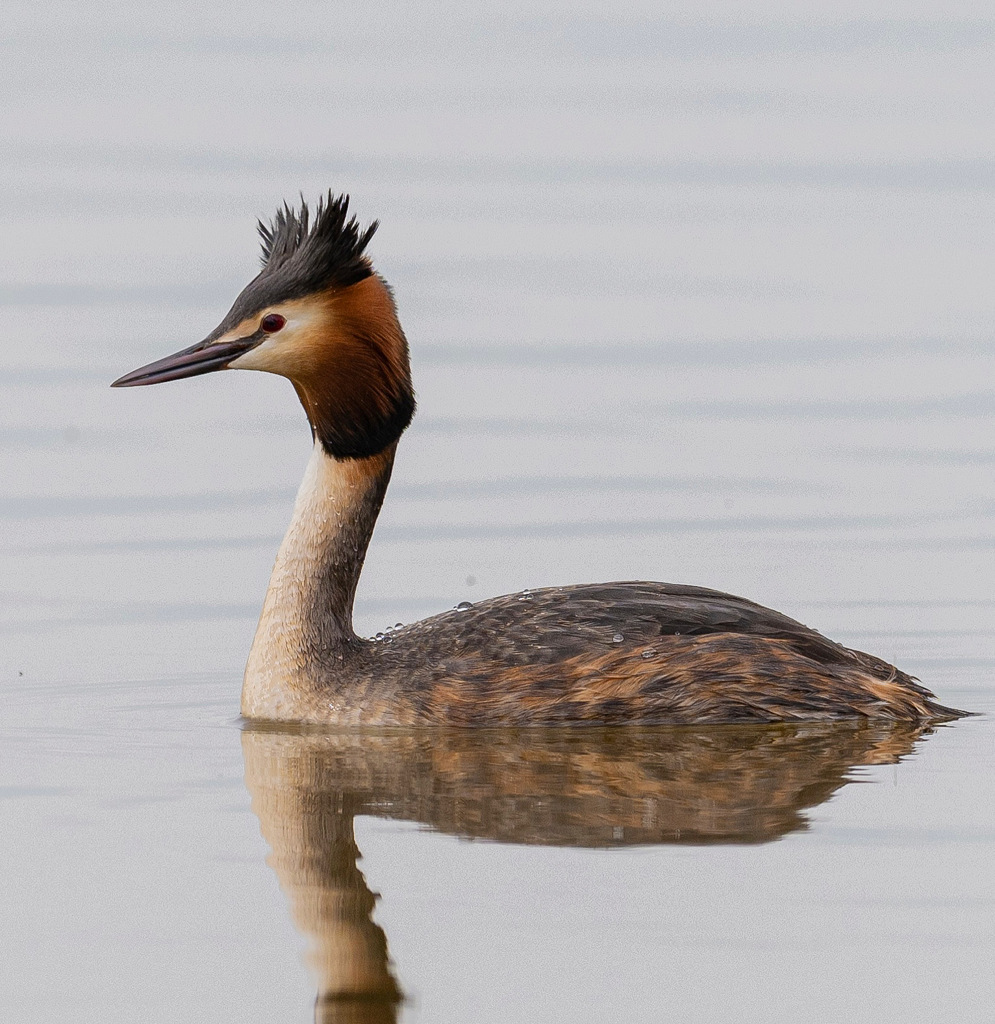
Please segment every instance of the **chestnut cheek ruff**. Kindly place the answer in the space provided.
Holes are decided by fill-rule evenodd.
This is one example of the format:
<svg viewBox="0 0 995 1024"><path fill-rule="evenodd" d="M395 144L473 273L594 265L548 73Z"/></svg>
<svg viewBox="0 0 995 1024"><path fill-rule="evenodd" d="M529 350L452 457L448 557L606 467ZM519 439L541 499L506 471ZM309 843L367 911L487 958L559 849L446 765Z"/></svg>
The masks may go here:
<svg viewBox="0 0 995 1024"><path fill-rule="evenodd" d="M387 353L381 340L360 335L338 345L318 367L314 367L294 379L295 388L307 414L314 435L328 454L337 459L361 459L376 455L397 441L412 419L415 409L415 401L405 358L402 362ZM399 339L392 338L390 342L396 347ZM400 343L407 350L402 336Z"/></svg>

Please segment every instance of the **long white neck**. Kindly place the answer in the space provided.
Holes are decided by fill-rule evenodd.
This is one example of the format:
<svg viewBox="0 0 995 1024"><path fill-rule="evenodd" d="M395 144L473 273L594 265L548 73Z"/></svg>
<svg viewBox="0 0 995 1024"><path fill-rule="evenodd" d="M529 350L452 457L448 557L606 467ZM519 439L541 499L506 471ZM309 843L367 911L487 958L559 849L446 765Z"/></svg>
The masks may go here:
<svg viewBox="0 0 995 1024"><path fill-rule="evenodd" d="M395 445L371 458L338 460L328 455L320 442L316 442L297 496L291 523L279 550L245 672L242 695L242 715L253 718L288 719L299 717L302 704L313 702L316 688L334 687L335 669L358 641L352 629L353 600L364 558L391 472Z"/></svg>

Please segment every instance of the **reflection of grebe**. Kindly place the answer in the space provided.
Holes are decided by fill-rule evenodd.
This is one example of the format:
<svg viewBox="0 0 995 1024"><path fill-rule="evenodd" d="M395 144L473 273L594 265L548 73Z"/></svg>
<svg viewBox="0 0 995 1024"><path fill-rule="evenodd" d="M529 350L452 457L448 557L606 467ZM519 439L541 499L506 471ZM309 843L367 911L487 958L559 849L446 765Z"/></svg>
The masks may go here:
<svg viewBox="0 0 995 1024"><path fill-rule="evenodd" d="M441 833L520 845L599 848L680 844L755 844L769 842L808 828L807 810L825 801L851 778L854 766L899 762L930 729L923 723L877 721L641 729L317 730L251 723L242 733L245 779L263 835L272 850L269 860L290 903L294 921L309 940L309 958L319 986L315 1019L322 1024L383 1024L395 1021L400 987L389 959L387 937L371 916L376 902L359 868L353 821L358 815L417 822Z"/></svg>
<svg viewBox="0 0 995 1024"><path fill-rule="evenodd" d="M352 629L352 606L360 571L391 472L397 443L414 411L407 346L389 289L363 253L377 225L361 231L355 218L347 220L347 198L328 195L311 224L307 207L279 210L271 226L260 225L264 265L217 328L203 342L123 376L115 386L153 384L230 367L271 371L290 378L309 418L315 443L290 526L278 555L245 674L241 710L246 717L330 724L398 725L605 724L699 723L876 717L913 720L956 717L910 677L876 658L844 648L790 618L743 599L705 589L641 582L551 588L502 597L406 626L377 640L360 640Z"/></svg>

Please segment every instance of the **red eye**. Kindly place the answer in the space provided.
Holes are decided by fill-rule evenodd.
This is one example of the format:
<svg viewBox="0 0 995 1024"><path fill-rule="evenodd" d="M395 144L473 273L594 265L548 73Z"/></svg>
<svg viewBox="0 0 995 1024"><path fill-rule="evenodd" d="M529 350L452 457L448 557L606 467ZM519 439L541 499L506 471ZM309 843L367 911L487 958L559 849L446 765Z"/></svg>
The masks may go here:
<svg viewBox="0 0 995 1024"><path fill-rule="evenodd" d="M267 333L275 333L282 329L286 323L286 319L281 314L271 313L263 317L260 325L262 330Z"/></svg>

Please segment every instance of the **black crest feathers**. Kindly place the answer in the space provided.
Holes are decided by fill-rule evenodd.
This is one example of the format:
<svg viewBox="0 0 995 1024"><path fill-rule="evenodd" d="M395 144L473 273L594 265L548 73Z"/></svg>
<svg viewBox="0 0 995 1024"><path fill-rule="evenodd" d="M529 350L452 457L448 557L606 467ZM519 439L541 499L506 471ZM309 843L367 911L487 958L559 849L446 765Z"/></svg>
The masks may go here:
<svg viewBox="0 0 995 1024"><path fill-rule="evenodd" d="M263 269L242 291L226 317L207 340L212 341L257 312L280 302L300 299L331 288L346 288L373 275L373 268L364 250L379 225L376 220L362 231L356 217L348 218L349 196L335 196L330 192L316 204L313 220L307 204L302 199L300 209L296 211L286 204L278 210L270 225L258 221L258 229L262 242Z"/></svg>
<svg viewBox="0 0 995 1024"><path fill-rule="evenodd" d="M345 195L334 197L330 190L327 195L318 200L312 225L309 207L302 197L300 210L296 211L285 203L268 226L259 220L258 229L262 244L263 277L280 277L297 293L297 297L330 287L347 287L373 274L370 262L363 252L379 225L376 220L362 231L356 216L348 218L349 197Z"/></svg>

